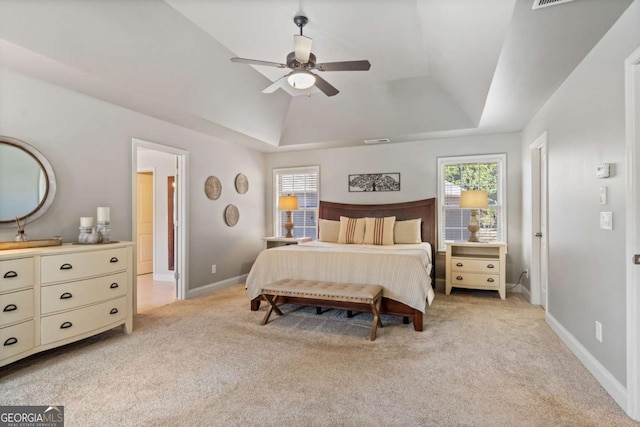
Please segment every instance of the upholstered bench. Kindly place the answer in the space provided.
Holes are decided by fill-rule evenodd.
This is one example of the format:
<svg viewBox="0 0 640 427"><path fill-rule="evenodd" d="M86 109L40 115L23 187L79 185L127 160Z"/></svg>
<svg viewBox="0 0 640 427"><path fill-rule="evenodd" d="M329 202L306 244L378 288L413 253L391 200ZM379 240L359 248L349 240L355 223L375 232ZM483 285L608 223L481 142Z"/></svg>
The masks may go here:
<svg viewBox="0 0 640 427"><path fill-rule="evenodd" d="M269 310L260 324L265 326L274 310L279 316L283 314L277 305L279 298L284 303L290 303L304 305L370 312L373 314L373 322L370 339L375 340L378 325L383 327L379 314L382 295L382 287L378 285L365 285L289 279L282 279L262 287L262 295L270 304Z"/></svg>

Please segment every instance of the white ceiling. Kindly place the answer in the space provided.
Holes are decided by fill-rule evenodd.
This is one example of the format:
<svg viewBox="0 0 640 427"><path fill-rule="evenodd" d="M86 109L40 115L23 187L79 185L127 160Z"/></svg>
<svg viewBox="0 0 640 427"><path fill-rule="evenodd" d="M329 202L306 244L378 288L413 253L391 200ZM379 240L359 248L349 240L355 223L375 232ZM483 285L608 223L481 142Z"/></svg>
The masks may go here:
<svg viewBox="0 0 640 427"><path fill-rule="evenodd" d="M146 114L263 151L363 144L362 139L389 138L395 142L465 134L520 131L628 6L632 0L580 0L532 11L533 0L306 0L143 0L139 1L75 0L3 0L0 4L0 65ZM329 98L317 90L299 91L286 87L271 94L261 94L262 90L289 70L230 63L232 55L282 63L293 49L293 35L299 32L292 18L301 11L310 19L303 33L313 39L312 51L320 62L368 59L372 64L369 72L322 72L322 76L341 92Z"/></svg>

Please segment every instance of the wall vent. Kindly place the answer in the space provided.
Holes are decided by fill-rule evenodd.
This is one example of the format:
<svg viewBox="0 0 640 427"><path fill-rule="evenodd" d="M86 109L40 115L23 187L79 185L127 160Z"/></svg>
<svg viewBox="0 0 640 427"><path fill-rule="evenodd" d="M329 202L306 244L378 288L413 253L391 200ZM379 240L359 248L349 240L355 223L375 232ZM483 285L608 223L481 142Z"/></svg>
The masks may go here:
<svg viewBox="0 0 640 427"><path fill-rule="evenodd" d="M533 10L551 6L559 5L559 4L571 2L576 0L534 0L533 6L532 8Z"/></svg>
<svg viewBox="0 0 640 427"><path fill-rule="evenodd" d="M378 139L368 139L364 140L364 143L367 144L376 144L389 143L391 139L387 138L380 138Z"/></svg>

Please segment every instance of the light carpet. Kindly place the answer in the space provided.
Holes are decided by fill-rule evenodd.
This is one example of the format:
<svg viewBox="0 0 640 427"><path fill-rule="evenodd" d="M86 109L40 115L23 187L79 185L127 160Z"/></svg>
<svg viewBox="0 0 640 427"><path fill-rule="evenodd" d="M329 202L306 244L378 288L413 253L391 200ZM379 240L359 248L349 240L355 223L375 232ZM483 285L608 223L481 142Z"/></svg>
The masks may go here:
<svg viewBox="0 0 640 427"><path fill-rule="evenodd" d="M372 316L364 313L348 320L342 311L331 310L317 316L314 309L285 306L285 317L274 316L267 326L259 326L266 309L251 313L246 292L241 284L194 300L178 301L136 316L132 335L124 335L119 328L82 341L30 357L0 369L0 405L65 405L66 426L343 426L378 425L386 426L453 425L502 426L618 426L635 425L544 322L544 312L513 293L503 302L492 292L457 291L448 297L439 292L425 316L425 332L416 332L399 317L383 316L384 325L374 343L368 340Z"/></svg>

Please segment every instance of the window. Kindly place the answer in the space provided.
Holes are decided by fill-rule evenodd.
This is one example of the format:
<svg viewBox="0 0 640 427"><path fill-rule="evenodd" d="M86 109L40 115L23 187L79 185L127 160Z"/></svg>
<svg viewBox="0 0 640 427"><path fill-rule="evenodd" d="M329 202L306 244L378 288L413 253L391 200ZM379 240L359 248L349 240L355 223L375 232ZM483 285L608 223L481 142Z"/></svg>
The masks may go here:
<svg viewBox="0 0 640 427"><path fill-rule="evenodd" d="M438 232L439 250L445 250L444 240L464 241L468 240L470 234L467 228L470 218L470 210L459 208L460 191L478 189L487 190L489 199L489 208L478 210L478 220L480 227L478 234L479 240L483 242L500 241L506 241L506 185L505 181L506 163L506 153L495 155L481 155L465 157L450 157L438 159Z"/></svg>
<svg viewBox="0 0 640 427"><path fill-rule="evenodd" d="M319 180L319 166L281 169L274 169L273 173L274 193L274 234L277 236L282 236L286 233L283 226L286 222L286 211L278 211L278 200L281 195L295 195L298 199L298 210L292 212L292 221L294 225L292 232L295 237L309 237L316 239L317 228L316 223L318 208Z"/></svg>

